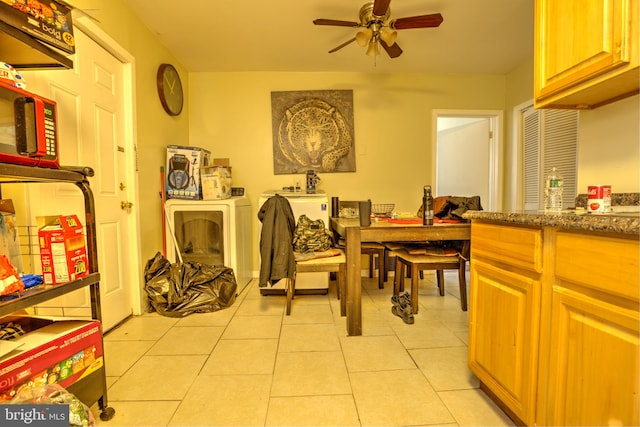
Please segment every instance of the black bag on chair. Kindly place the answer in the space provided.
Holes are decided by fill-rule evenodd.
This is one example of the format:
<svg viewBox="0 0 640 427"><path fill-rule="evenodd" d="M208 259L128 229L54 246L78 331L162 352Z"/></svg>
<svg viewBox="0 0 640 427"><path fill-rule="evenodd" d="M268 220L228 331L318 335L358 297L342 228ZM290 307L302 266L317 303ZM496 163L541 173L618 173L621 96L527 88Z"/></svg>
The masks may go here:
<svg viewBox="0 0 640 427"><path fill-rule="evenodd" d="M311 220L304 214L299 217L293 237L293 246L295 252L321 252L330 249L333 243L332 236L326 228L323 219Z"/></svg>
<svg viewBox="0 0 640 427"><path fill-rule="evenodd" d="M441 210L437 212L434 212L434 216L445 219L463 219L463 214L468 210L483 210L480 200L480 196L463 197L449 196Z"/></svg>
<svg viewBox="0 0 640 427"><path fill-rule="evenodd" d="M467 210L483 210L481 205L480 196L463 197L453 196L443 196L434 198L434 217L442 219L453 219L464 220L463 215ZM417 216L422 218L422 206L420 206L418 210Z"/></svg>

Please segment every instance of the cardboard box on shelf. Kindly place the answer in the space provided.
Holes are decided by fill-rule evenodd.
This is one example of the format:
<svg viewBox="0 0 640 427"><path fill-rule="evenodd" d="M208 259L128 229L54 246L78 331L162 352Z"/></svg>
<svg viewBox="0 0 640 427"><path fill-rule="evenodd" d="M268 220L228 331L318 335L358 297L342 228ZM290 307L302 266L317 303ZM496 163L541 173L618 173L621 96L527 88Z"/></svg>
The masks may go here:
<svg viewBox="0 0 640 427"><path fill-rule="evenodd" d="M25 316L11 316L0 319L0 324L22 329L26 333L9 341L0 341L0 403L9 400L20 390L47 384L58 384L65 388L86 377L104 366L100 321L70 320Z"/></svg>
<svg viewBox="0 0 640 427"><path fill-rule="evenodd" d="M45 43L71 54L75 52L75 41L73 33L71 6L61 0L49 0L45 1L35 0L6 1L2 0L0 4L0 20Z"/></svg>
<svg viewBox="0 0 640 427"><path fill-rule="evenodd" d="M229 167L230 166L230 162L229 158L214 158L212 164L214 166L225 166Z"/></svg>
<svg viewBox="0 0 640 427"><path fill-rule="evenodd" d="M231 198L231 167L223 166L211 166L202 168L202 190L203 200L216 200Z"/></svg>
<svg viewBox="0 0 640 427"><path fill-rule="evenodd" d="M198 200L202 199L202 190L200 169L205 166L209 165L211 154L208 150L198 147L170 145L167 148L167 159L165 184L167 198L187 199Z"/></svg>
<svg viewBox="0 0 640 427"><path fill-rule="evenodd" d="M47 217L37 217L39 226L38 233L43 280L45 284L60 284L75 280L88 274L88 264L83 227L76 214L67 216Z"/></svg>

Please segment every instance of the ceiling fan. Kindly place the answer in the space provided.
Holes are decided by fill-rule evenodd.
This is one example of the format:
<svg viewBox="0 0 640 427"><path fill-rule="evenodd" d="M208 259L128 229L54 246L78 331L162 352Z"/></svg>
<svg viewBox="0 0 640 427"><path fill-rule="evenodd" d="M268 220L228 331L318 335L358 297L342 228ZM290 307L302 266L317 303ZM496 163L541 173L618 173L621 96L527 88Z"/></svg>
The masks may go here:
<svg viewBox="0 0 640 427"><path fill-rule="evenodd" d="M312 22L316 25L339 26L347 27L362 28L353 38L329 51L329 53L335 52L355 41L362 47L367 47L366 55L376 57L379 53L379 45L383 48L392 59L400 56L403 52L396 42L397 36L397 30L416 28L438 27L443 21L442 15L438 13L401 18L391 19L389 5L392 0L374 0L363 5L359 12L360 22L328 19L317 19Z"/></svg>

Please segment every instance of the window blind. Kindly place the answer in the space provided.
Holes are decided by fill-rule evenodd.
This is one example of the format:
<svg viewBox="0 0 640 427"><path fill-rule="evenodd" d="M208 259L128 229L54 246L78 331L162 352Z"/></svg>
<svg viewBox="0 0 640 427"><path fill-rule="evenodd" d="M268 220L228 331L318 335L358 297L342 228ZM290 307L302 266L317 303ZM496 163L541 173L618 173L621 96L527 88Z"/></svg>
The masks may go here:
<svg viewBox="0 0 640 427"><path fill-rule="evenodd" d="M541 175L540 170L540 148L539 115L537 110L531 108L523 112L523 139L524 185L524 210L537 210L538 206L540 186L539 179Z"/></svg>
<svg viewBox="0 0 640 427"><path fill-rule="evenodd" d="M577 141L579 112L575 110L536 110L532 108L528 108L522 111L522 121L523 125L522 134L524 182L524 210L538 210L543 208L543 201L544 193L543 188L545 178L554 166L564 179L563 186L563 208L574 207L577 194Z"/></svg>

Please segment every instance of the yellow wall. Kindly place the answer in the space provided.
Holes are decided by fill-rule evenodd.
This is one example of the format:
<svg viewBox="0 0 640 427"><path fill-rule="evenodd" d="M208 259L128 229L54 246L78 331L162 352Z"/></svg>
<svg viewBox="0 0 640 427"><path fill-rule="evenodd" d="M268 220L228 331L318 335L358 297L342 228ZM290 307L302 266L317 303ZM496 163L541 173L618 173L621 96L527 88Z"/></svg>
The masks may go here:
<svg viewBox="0 0 640 427"><path fill-rule="evenodd" d="M319 188L345 199L371 198L374 202L395 203L398 211L414 211L419 203L422 185L435 180L431 141L431 109L509 109L505 75L453 75L322 73L188 73L120 0L71 0L73 6L86 10L98 20L98 25L135 58L139 198L142 264L161 249L161 223L159 193L159 170L165 161L165 147L169 144L188 144L209 148L216 157L229 157L233 164L233 184L246 187L256 213L259 193L266 189L304 183L303 176L273 175L270 91L324 89L352 89L354 94L356 173L322 174ZM164 114L157 97L155 76L158 65L164 62L172 62L180 72L187 95L183 112L177 119ZM511 78L510 89L530 83Z"/></svg>
<svg viewBox="0 0 640 427"><path fill-rule="evenodd" d="M514 134L514 108L526 102L533 102L533 73L534 69L533 58L531 58L507 74L507 107L505 111L505 120L506 142L503 147L502 190L503 188L503 209L508 210L515 210L518 205L517 200L518 189L519 183L517 177L518 154L517 141Z"/></svg>
<svg viewBox="0 0 640 427"><path fill-rule="evenodd" d="M135 58L138 167L142 264L161 249L161 232L159 168L165 163L165 149L167 144L189 144L210 149L215 157L229 157L232 163L234 185L247 187L255 215L260 191L304 182L303 175L273 175L270 91L352 89L354 94L356 173L322 174L319 188L345 199L371 198L376 203L395 203L398 211L414 211L419 203L422 185L435 180L432 144L431 114L433 109L483 109L504 110L502 157L502 207L509 210L515 203L513 197L515 181L512 115L513 107L532 99L533 60L528 61L504 76L492 75L359 74L351 73L188 73L128 9L120 0L70 0L74 6L88 11L99 21L98 25ZM614 192L640 191L638 155L638 96L596 110L581 113L578 186L580 193L593 183L613 184ZM180 72L187 96L183 113L175 119L164 113L157 96L155 79L157 68L163 62L173 63ZM257 220L253 232L257 237Z"/></svg>
<svg viewBox="0 0 640 427"><path fill-rule="evenodd" d="M189 94L190 114L190 144L210 149L214 157L228 157L231 161L233 186L245 186L252 205L254 219L258 208L258 199L262 191L300 183L304 187L304 175L274 175L272 150L271 91L351 89L354 97L355 173L321 173L319 187L330 196L337 196L344 200L370 199L375 203L395 203L397 212L416 212L421 200L423 185L435 182L435 165L432 156L432 109L476 109L501 110L505 108L505 76L485 75L366 74L352 73L191 73ZM254 251L254 267L257 268L258 220L253 221Z"/></svg>
<svg viewBox="0 0 640 427"><path fill-rule="evenodd" d="M273 147L270 97L272 91L328 89L352 89L354 97L356 173L321 173L319 188L344 199L371 199L375 203L392 202L399 211L414 211L419 204L423 185L433 182L435 174L431 146L431 110L435 108L456 109L504 109L505 90L504 76L381 75L346 73L191 73L189 98L190 110L190 144L210 149L214 157L229 157L233 168L233 184L247 187L249 196L255 203L262 190L296 184L296 180L304 184L304 175L273 175Z"/></svg>
<svg viewBox="0 0 640 427"><path fill-rule="evenodd" d="M578 155L578 193L585 194L589 185L611 185L613 193L640 192L640 99L637 95L594 110L581 112L580 117Z"/></svg>

